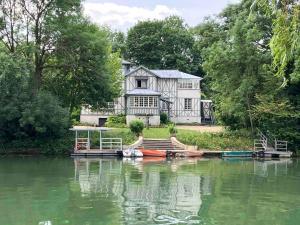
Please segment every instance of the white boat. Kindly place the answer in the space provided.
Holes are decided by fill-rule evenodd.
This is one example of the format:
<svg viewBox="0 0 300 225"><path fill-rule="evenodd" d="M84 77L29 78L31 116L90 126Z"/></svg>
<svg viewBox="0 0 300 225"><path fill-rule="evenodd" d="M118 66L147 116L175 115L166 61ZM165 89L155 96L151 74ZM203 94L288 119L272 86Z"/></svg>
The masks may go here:
<svg viewBox="0 0 300 225"><path fill-rule="evenodd" d="M124 150L123 151L123 157L143 157L143 153L140 151L136 149L126 149Z"/></svg>

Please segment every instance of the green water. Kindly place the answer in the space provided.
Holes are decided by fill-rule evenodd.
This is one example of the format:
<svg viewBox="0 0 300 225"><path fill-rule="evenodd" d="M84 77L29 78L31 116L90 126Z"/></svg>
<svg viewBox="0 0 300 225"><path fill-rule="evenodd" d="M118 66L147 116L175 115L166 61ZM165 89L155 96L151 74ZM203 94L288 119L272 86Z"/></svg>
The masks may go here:
<svg viewBox="0 0 300 225"><path fill-rule="evenodd" d="M248 224L293 225L300 224L300 160L263 161L251 160L193 159L165 161L125 161L114 159L86 159L76 160L68 158L58 159L24 157L0 158L0 225L40 225L73 224L83 225L106 224L200 224L244 225Z"/></svg>

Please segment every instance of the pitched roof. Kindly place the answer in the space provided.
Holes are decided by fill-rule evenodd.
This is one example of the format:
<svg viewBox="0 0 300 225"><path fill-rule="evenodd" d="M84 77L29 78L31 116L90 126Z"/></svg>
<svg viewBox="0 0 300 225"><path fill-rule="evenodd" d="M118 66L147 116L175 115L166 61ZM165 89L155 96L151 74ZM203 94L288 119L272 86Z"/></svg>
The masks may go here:
<svg viewBox="0 0 300 225"><path fill-rule="evenodd" d="M127 92L126 94L129 95L149 95L160 96L161 94L161 93L154 91L150 89L146 89L138 88Z"/></svg>
<svg viewBox="0 0 300 225"><path fill-rule="evenodd" d="M125 74L125 76L128 76L134 73L140 69L142 69L150 73L151 74L156 76L160 78L166 78L183 79L197 79L202 80L203 78L190 74L186 73L176 70L150 70L147 68L143 66L138 66L140 67L136 68L135 69L130 71L129 73Z"/></svg>
<svg viewBox="0 0 300 225"><path fill-rule="evenodd" d="M186 73L176 70L151 70L151 72L156 73L158 77L163 78L170 78L187 79L202 79L202 78L197 76Z"/></svg>

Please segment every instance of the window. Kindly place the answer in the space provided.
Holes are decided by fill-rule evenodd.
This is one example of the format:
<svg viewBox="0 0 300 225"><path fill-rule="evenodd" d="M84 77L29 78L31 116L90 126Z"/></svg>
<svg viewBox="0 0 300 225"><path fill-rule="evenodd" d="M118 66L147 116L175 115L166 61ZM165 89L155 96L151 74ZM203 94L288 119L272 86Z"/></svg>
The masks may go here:
<svg viewBox="0 0 300 225"><path fill-rule="evenodd" d="M185 98L184 101L184 110L192 110L192 99L190 98Z"/></svg>
<svg viewBox="0 0 300 225"><path fill-rule="evenodd" d="M147 88L147 79L137 79L136 82L136 88Z"/></svg>
<svg viewBox="0 0 300 225"><path fill-rule="evenodd" d="M186 79L182 79L178 81L179 89L192 89L193 87L193 81Z"/></svg>
<svg viewBox="0 0 300 225"><path fill-rule="evenodd" d="M140 96L133 96L135 97L130 97L129 102L129 103L131 107L144 108L154 108L158 106L158 98L153 96L153 97L151 96L147 97L149 96L144 97Z"/></svg>

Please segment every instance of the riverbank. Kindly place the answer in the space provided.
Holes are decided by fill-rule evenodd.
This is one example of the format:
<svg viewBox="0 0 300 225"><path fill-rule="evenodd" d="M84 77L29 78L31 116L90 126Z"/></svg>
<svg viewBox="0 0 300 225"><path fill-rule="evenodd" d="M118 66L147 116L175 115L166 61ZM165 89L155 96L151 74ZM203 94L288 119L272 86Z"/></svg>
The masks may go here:
<svg viewBox="0 0 300 225"><path fill-rule="evenodd" d="M215 150L242 150L251 149L253 141L252 138L248 137L244 134L224 131L220 132L200 132L193 130L178 129L177 139L183 143L189 145L197 145L198 149ZM68 132L63 138L55 139L21 139L8 142L0 142L0 154L28 154L35 155L39 154L44 155L69 155L74 147L74 135L72 132ZM104 137L108 138L113 137L118 137L123 139L123 145L129 145L135 142L138 138L127 128L115 128L111 130L104 132ZM168 128L150 128L143 131L144 138L161 139L167 139L170 137ZM98 136L95 134L91 141L96 145L98 144Z"/></svg>

